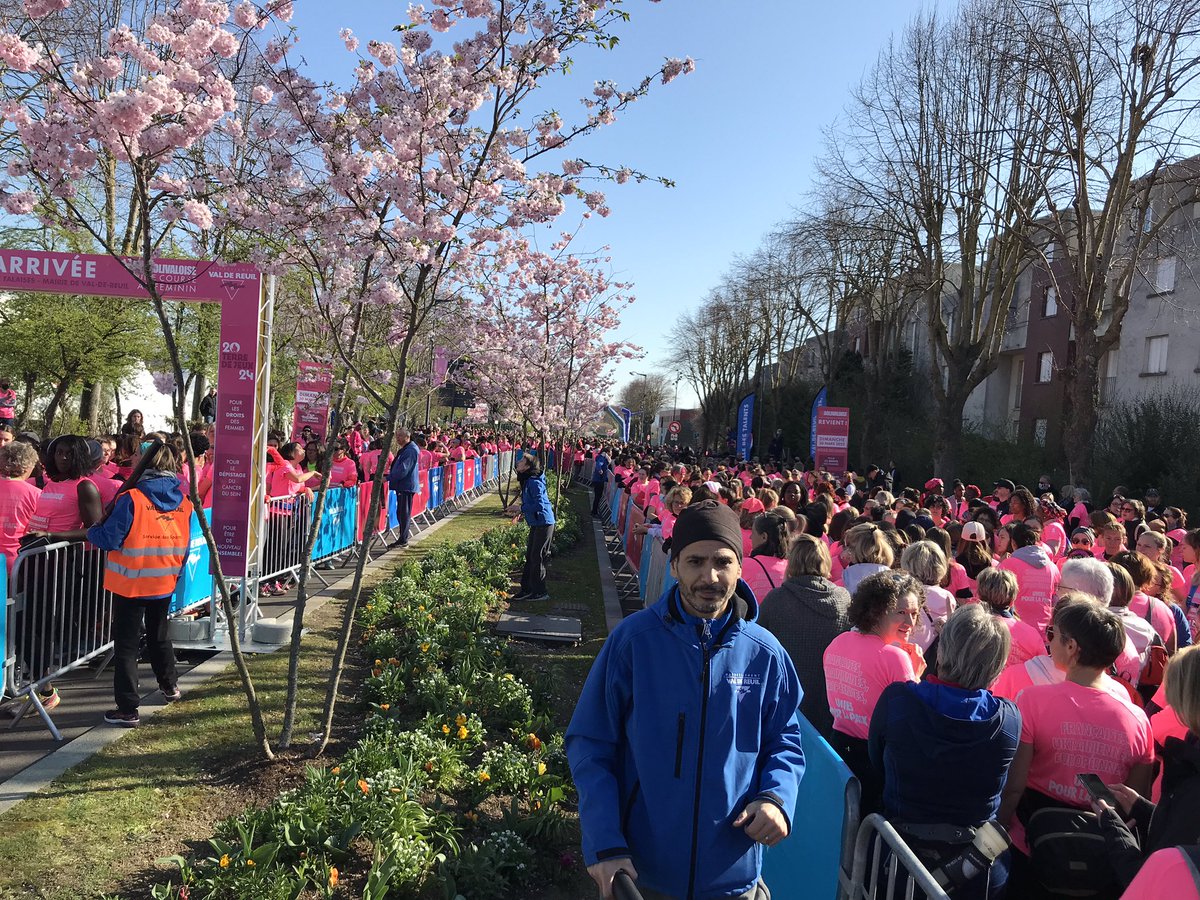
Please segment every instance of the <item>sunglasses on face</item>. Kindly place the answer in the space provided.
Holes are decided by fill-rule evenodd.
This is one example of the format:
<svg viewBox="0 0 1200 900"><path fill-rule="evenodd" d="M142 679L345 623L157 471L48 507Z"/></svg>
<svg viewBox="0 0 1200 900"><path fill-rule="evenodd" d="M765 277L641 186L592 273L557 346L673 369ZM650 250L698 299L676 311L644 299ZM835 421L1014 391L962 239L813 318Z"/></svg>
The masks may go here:
<svg viewBox="0 0 1200 900"><path fill-rule="evenodd" d="M1077 539L1071 539L1071 546L1081 546L1090 547L1092 546L1092 542L1084 538Z"/></svg>
<svg viewBox="0 0 1200 900"><path fill-rule="evenodd" d="M1053 623L1047 626L1045 633L1045 637L1047 642L1048 643L1054 640L1056 632Z"/></svg>

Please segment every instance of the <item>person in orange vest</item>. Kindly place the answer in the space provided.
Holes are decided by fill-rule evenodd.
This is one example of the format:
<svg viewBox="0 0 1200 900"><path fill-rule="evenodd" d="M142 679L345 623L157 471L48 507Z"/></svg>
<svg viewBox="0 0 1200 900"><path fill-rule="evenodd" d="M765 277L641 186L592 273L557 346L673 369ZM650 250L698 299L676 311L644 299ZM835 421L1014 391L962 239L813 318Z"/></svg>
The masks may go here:
<svg viewBox="0 0 1200 900"><path fill-rule="evenodd" d="M134 487L116 497L110 516L87 530L87 539L95 546L108 552L103 586L113 593L114 693L116 708L105 713L106 723L130 728L140 724L137 658L143 622L150 662L165 700L179 700L174 652L168 633L168 611L179 576L188 555L192 503L183 495L178 477L180 461L176 448L168 441L157 447L144 441L141 452L149 454L144 471Z"/></svg>

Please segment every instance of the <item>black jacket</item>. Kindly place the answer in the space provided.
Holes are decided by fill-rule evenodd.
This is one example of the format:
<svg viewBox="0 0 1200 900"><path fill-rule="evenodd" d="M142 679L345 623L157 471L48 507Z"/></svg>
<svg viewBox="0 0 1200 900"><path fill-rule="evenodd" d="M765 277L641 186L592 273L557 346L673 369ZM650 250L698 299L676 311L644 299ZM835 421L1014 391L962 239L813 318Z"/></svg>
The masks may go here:
<svg viewBox="0 0 1200 900"><path fill-rule="evenodd" d="M1157 806L1144 799L1137 803L1131 813L1136 835L1115 815L1105 815L1100 820L1106 839L1113 867L1121 884L1126 887L1134 878L1145 859L1159 849L1200 843L1200 741L1195 734L1189 733L1186 739L1168 738L1162 749L1163 773L1161 798Z"/></svg>

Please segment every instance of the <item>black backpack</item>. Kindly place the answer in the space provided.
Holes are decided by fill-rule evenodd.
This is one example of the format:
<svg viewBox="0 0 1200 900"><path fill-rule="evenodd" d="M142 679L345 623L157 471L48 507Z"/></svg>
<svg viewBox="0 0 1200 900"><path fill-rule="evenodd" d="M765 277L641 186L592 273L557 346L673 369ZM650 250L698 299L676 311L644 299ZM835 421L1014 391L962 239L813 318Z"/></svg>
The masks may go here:
<svg viewBox="0 0 1200 900"><path fill-rule="evenodd" d="M1048 891L1058 896L1088 898L1116 896L1119 892L1112 867L1108 859L1105 840L1095 813L1075 808L1048 806L1036 810L1029 817L1025 827L1031 865L1036 880Z"/></svg>

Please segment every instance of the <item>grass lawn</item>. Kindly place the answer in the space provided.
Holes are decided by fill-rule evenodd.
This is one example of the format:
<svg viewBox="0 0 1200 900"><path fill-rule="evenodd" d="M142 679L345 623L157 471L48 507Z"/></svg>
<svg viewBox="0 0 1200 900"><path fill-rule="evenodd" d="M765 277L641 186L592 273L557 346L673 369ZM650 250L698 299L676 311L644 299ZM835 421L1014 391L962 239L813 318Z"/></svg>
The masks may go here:
<svg viewBox="0 0 1200 900"><path fill-rule="evenodd" d="M154 864L155 858L188 850L189 842L206 840L219 821L252 805L263 805L283 790L300 782L305 761L292 757L272 765L257 758L237 672L231 667L173 705L0 818L0 898L44 898L48 900L87 898L115 891L126 897L145 896L150 883L161 880L166 871ZM316 727L343 604L335 601L305 619L307 629L301 661L299 717L295 733L302 745ZM421 543L389 558L400 560L418 557L434 546L465 540L502 521L498 497L492 493ZM280 652L251 658L249 664L273 734L277 734L286 685L287 653ZM352 701L359 680L353 671L343 683L343 699ZM594 552L589 560L595 574Z"/></svg>

